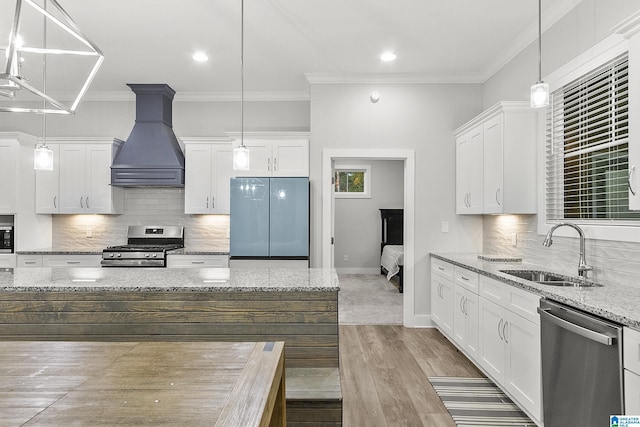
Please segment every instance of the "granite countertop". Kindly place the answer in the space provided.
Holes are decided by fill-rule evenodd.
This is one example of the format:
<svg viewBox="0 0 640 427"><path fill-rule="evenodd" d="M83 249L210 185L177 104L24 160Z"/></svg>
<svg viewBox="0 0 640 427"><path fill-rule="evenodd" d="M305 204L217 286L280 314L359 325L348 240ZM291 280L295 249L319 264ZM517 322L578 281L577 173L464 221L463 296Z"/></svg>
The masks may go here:
<svg viewBox="0 0 640 427"><path fill-rule="evenodd" d="M331 292L340 290L336 270L319 268L307 269L267 268L244 269L210 268L173 269L161 268L128 268L122 267L98 268L62 268L28 268L0 269L0 292L182 292L232 291L253 292L268 292L273 291L290 292Z"/></svg>
<svg viewBox="0 0 640 427"><path fill-rule="evenodd" d="M537 294L548 299L554 300L624 325L640 329L640 288L612 283L599 283L603 286L591 287L563 287L539 284L500 272L500 270L510 270L527 269L545 271L550 271L543 266L525 262L494 262L478 259L478 254L458 253L431 253L431 257L439 259L501 281Z"/></svg>

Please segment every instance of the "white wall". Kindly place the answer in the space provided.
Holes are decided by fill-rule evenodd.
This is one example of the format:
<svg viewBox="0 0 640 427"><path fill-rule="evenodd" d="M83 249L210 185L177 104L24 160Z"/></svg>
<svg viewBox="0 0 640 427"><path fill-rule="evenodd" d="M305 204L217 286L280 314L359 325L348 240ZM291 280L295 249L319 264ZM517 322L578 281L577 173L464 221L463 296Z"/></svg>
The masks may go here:
<svg viewBox="0 0 640 427"><path fill-rule="evenodd" d="M310 172L312 183L311 206L312 266L320 266L322 251L322 181L322 150L350 148L359 149L390 148L415 150L415 299L413 313L417 316L429 314L430 300L429 253L440 251L479 251L481 243L481 218L455 216L455 147L452 133L454 129L481 112L481 85L417 84L401 85L379 85L375 87L364 85L311 85L311 139ZM381 93L381 99L376 105L369 102L369 92L375 89ZM449 233L441 233L441 221L449 222Z"/></svg>
<svg viewBox="0 0 640 427"><path fill-rule="evenodd" d="M360 165L370 165L371 183L371 198L335 198L335 258L334 265L339 273L364 273L371 274L380 272L381 217L379 209L399 209L403 207L404 169L404 161L394 160L377 161L362 159L351 159L347 161L336 161L335 164ZM346 254L348 261L343 260Z"/></svg>

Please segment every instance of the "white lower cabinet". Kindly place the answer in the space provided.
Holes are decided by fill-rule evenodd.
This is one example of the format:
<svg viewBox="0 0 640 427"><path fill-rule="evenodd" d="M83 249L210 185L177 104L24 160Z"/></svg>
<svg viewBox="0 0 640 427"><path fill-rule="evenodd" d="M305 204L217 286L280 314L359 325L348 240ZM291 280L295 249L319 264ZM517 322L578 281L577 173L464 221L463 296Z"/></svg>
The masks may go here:
<svg viewBox="0 0 640 427"><path fill-rule="evenodd" d="M538 296L491 279L483 277L480 284L481 288L479 302L479 331L478 362L488 375L508 392L536 421L540 421L542 412L541 375L540 330L539 322L534 322L515 313L506 307L510 307L510 302L516 297L522 297L524 293L530 295L529 300L534 301L540 301ZM507 297L503 300L504 306L484 297L482 288L486 281L493 291L500 287L505 287L504 291L499 293ZM535 313L535 303L532 307Z"/></svg>
<svg viewBox="0 0 640 427"><path fill-rule="evenodd" d="M0 254L0 268L14 268L16 265L16 258L15 254Z"/></svg>
<svg viewBox="0 0 640 427"><path fill-rule="evenodd" d="M167 268L196 268L200 267L213 268L228 268L229 264L229 259L228 255L167 255Z"/></svg>
<svg viewBox="0 0 640 427"><path fill-rule="evenodd" d="M30 255L18 254L16 263L18 267L28 268L29 267L42 267L42 255Z"/></svg>
<svg viewBox="0 0 640 427"><path fill-rule="evenodd" d="M453 337L454 320L453 303L454 296L453 293L453 265L432 259L431 286L431 312L432 320L446 336Z"/></svg>
<svg viewBox="0 0 640 427"><path fill-rule="evenodd" d="M465 353L473 359L477 359L478 349L478 335L479 331L478 322L478 295L455 283L454 286L454 324L453 333L455 341Z"/></svg>

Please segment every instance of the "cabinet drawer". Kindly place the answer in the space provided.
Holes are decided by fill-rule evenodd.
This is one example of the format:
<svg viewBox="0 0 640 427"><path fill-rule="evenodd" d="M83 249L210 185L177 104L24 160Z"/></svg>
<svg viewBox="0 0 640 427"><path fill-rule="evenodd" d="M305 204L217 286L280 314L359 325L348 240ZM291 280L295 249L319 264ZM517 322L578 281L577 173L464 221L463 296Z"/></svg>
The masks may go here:
<svg viewBox="0 0 640 427"><path fill-rule="evenodd" d="M224 255L169 255L167 258L167 268L195 268L199 267L216 268L228 268L228 256Z"/></svg>
<svg viewBox="0 0 640 427"><path fill-rule="evenodd" d="M102 256L100 255L42 255L42 267L100 267Z"/></svg>
<svg viewBox="0 0 640 427"><path fill-rule="evenodd" d="M42 255L17 255L17 267L42 267Z"/></svg>
<svg viewBox="0 0 640 427"><path fill-rule="evenodd" d="M453 275L454 267L453 265L437 259L431 257L431 269L433 273L440 275L446 278L453 279Z"/></svg>
<svg viewBox="0 0 640 427"><path fill-rule="evenodd" d="M514 287L510 285L505 285L507 288L507 300L505 306L508 310L534 323L539 325L540 321L539 315L536 310L539 306L540 297L537 295L522 289Z"/></svg>
<svg viewBox="0 0 640 427"><path fill-rule="evenodd" d="M624 368L635 373L635 374L640 375L640 331L626 327L623 330L623 364Z"/></svg>
<svg viewBox="0 0 640 427"><path fill-rule="evenodd" d="M479 282L479 295L484 298L500 305L504 305L507 298L507 287L508 285L502 282L485 276L481 276Z"/></svg>
<svg viewBox="0 0 640 427"><path fill-rule="evenodd" d="M13 254L0 254L0 268L14 268L16 265L16 256Z"/></svg>
<svg viewBox="0 0 640 427"><path fill-rule="evenodd" d="M466 269L456 266L454 269L454 282L459 285L467 289L476 294L478 294L478 289L479 275L476 273Z"/></svg>

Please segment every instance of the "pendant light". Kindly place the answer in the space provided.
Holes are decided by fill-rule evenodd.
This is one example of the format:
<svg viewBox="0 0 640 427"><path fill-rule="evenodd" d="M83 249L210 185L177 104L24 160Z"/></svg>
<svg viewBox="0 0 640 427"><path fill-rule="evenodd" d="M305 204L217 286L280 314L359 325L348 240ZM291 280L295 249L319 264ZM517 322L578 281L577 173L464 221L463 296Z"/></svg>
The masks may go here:
<svg viewBox="0 0 640 427"><path fill-rule="evenodd" d="M530 101L531 108L541 108L549 105L549 85L542 81L541 57L542 55L541 48L542 50L542 36L541 21L542 17L541 12L541 4L542 0L538 0L538 80L535 84L531 86L531 96Z"/></svg>
<svg viewBox="0 0 640 427"><path fill-rule="evenodd" d="M241 132L240 145L233 150L233 170L250 170L250 153L248 149L244 144L244 0L241 0L241 51L240 60L241 92L240 106L241 112Z"/></svg>
<svg viewBox="0 0 640 427"><path fill-rule="evenodd" d="M46 170L50 171L53 170L53 152L46 144L46 119L47 121L46 99L43 99L43 105L42 114L43 118L42 131L42 140L40 144L36 146L34 154L34 170ZM46 59L47 29L47 23L45 17L43 29L43 45L45 52L43 55L43 93L46 97L46 69L47 63ZM46 1L44 8L46 13Z"/></svg>

